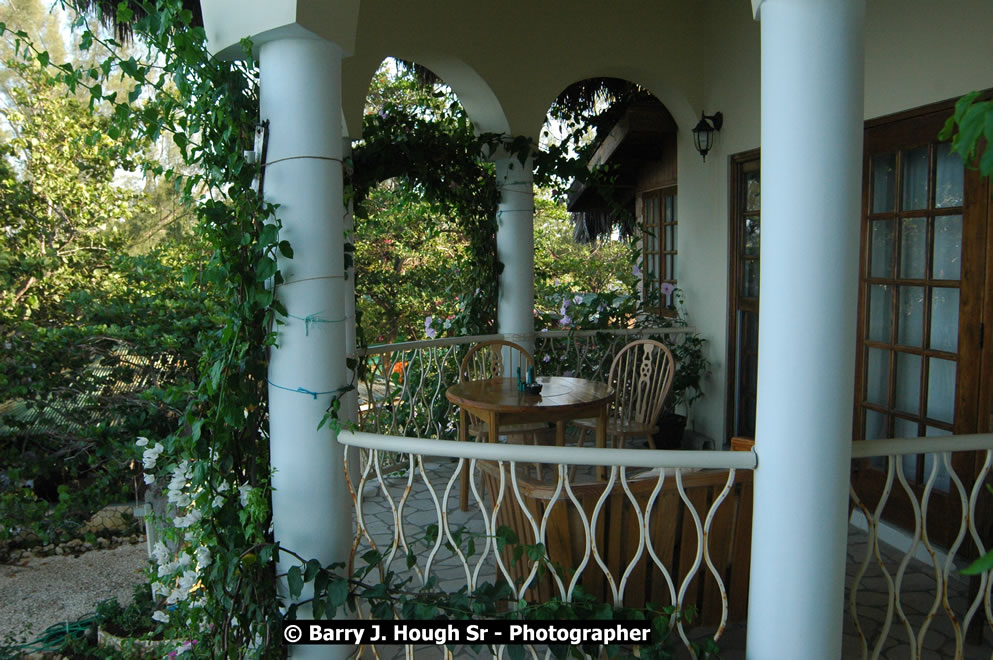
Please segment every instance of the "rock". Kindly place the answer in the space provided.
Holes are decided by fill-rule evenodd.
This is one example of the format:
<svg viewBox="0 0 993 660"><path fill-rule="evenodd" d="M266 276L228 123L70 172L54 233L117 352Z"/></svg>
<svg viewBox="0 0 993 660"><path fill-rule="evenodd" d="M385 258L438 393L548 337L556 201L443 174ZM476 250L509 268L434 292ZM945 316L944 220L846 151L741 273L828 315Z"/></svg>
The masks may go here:
<svg viewBox="0 0 993 660"><path fill-rule="evenodd" d="M64 550L62 546L61 545L57 547L56 546L54 553L56 555L60 556L64 554Z"/></svg>

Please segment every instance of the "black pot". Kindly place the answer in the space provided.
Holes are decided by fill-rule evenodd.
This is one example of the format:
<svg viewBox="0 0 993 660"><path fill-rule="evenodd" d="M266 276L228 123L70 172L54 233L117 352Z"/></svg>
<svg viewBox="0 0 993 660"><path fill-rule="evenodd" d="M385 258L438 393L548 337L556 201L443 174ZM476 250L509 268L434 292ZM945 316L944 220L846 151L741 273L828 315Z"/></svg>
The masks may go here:
<svg viewBox="0 0 993 660"><path fill-rule="evenodd" d="M686 416L674 413L663 413L660 418L658 424L659 432L654 436L655 446L659 449L681 449L683 437L686 426L687 420Z"/></svg>

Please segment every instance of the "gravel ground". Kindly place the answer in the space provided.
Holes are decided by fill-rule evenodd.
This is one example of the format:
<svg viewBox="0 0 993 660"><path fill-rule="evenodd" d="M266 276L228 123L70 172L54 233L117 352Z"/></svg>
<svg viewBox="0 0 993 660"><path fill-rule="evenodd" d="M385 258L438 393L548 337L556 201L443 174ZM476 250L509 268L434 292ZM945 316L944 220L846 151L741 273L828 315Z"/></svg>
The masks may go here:
<svg viewBox="0 0 993 660"><path fill-rule="evenodd" d="M147 549L143 541L133 545L123 545L114 549L90 551L77 557L65 556L51 556L31 559L12 565L0 565L0 643L12 635L14 640L31 641L47 628L57 623L76 620L93 612L100 601L116 596L122 604L130 602L133 586L146 581Z"/></svg>

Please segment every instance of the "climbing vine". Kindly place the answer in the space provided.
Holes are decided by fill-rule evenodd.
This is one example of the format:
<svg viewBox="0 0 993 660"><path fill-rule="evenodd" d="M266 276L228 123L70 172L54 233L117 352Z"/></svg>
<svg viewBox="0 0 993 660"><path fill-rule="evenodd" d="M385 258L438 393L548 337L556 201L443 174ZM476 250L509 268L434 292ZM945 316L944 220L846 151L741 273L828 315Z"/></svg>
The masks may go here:
<svg viewBox="0 0 993 660"><path fill-rule="evenodd" d="M163 399L182 412L179 428L162 438L137 438L134 456L141 459L146 485L161 492L168 503L169 526L153 550L159 567L152 586L161 606L156 620L177 630L209 631L192 652L201 657L281 657L280 623L295 610L284 611L277 584L284 579L292 598L301 597L305 583L314 585L313 611L328 617L364 599L376 615L423 617L510 616L497 604L508 595L490 584L473 593L408 592L402 584L363 582L381 557L365 556L366 567L353 576L343 577L340 565L324 566L277 544L272 535L267 389L268 350L275 344L274 326L286 312L274 297L272 283L281 284L276 257L293 258L292 246L279 239L278 210L255 190L259 167L243 155L253 150L259 114L257 68L247 41L240 61L222 61L210 56L203 30L179 0L159 0L154 4L119 4L112 22L130 25L137 42L148 49L147 62L135 58L116 40L91 30L82 19L75 22L82 49L94 52L92 67L55 62L25 34L0 25L0 36L16 41L17 51L44 67L47 84L110 109L111 123L99 129L114 140L107 144L96 130L83 138L87 144L120 151L123 157L147 143L169 138L179 150L186 165L182 171L153 166L154 173L173 181L198 216L197 232L210 253L197 274L189 273L186 284L201 281L221 303L200 336L196 383L164 392ZM500 264L495 257L497 190L491 167L479 155L501 151L525 163L537 150L529 139L488 135L474 136L468 121L447 132L420 118L394 110L367 118L364 145L353 152L351 173L352 202L360 206L374 183L400 176L411 178L427 201L460 218L476 262L476 293L467 305L460 332L479 333L492 329ZM581 599L518 609L521 617L639 616ZM577 163L554 158L541 172L576 173ZM286 575L277 574L276 561L280 554L300 560ZM127 93L109 92L104 84L112 77L127 80ZM671 612L651 611L657 626L667 631ZM526 550L540 557L540 547Z"/></svg>

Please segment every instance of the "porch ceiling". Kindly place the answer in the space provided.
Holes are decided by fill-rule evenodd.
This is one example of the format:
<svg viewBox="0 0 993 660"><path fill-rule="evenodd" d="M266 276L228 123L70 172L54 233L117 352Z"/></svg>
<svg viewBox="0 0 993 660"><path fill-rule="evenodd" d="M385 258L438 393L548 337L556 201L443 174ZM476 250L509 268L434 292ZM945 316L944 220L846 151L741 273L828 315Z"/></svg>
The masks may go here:
<svg viewBox="0 0 993 660"><path fill-rule="evenodd" d="M353 32L347 35L354 0L201 0L207 32L215 51L224 54L240 37L250 33L258 44L271 37L291 35L332 38L346 50L342 83L344 119L349 137L360 138L362 112L371 76L385 57L393 56L414 61L430 68L456 91L479 130L537 137L550 104L565 87L579 80L596 77L620 77L649 88L668 108L680 126L690 126L698 114L703 87L707 18L713 11L729 12L727 3L686 2L682 0L636 0L619 5L592 0L472 2L437 0L429 5L401 0L362 0ZM748 0L737 0L734 9L750 17Z"/></svg>

